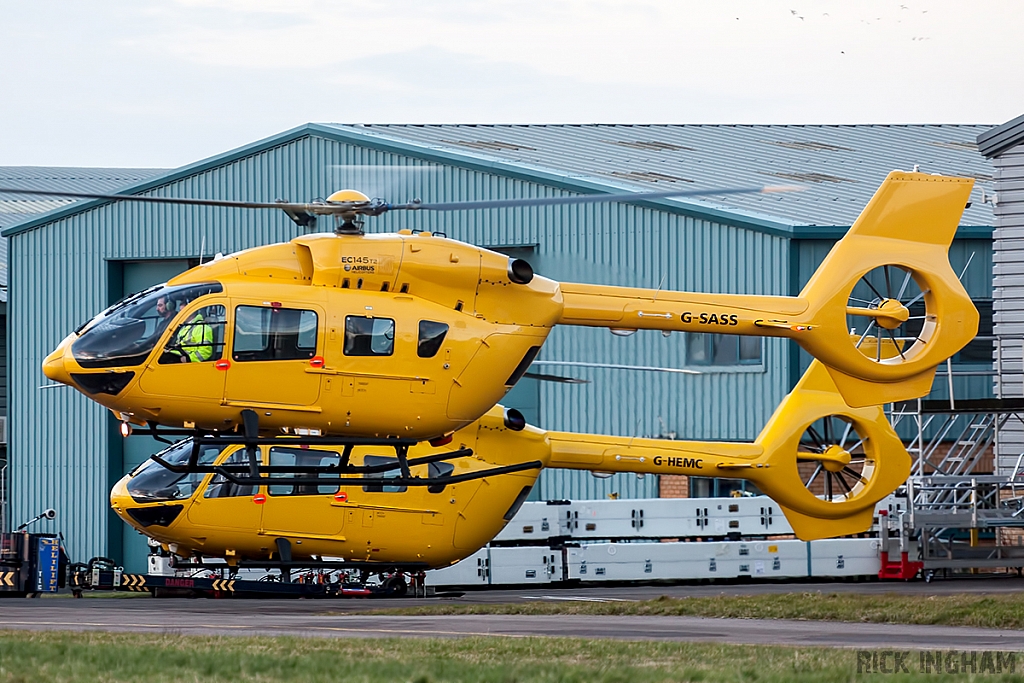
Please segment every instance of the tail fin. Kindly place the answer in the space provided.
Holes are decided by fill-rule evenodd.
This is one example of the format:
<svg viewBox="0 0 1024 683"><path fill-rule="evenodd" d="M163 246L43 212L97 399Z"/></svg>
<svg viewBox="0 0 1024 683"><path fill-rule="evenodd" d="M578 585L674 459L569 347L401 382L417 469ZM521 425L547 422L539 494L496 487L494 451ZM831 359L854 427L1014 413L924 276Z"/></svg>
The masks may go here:
<svg viewBox="0 0 1024 683"><path fill-rule="evenodd" d="M798 297L691 293L567 283L560 284L564 304L559 323L625 329L651 329L790 337L827 366L848 405L858 407L920 397L929 392L935 367L961 349L976 335L979 314L949 264L948 250L974 183L971 179L893 172L887 177L845 237L837 243ZM879 341L906 339L906 349L890 360L866 353L860 347L867 336ZM851 326L859 330L859 341L846 338Z"/></svg>
<svg viewBox="0 0 1024 683"><path fill-rule="evenodd" d="M546 464L550 467L607 472L626 472L740 478L750 480L780 505L796 533L803 541L862 532L870 528L874 505L904 482L910 472L910 457L879 406L852 408L844 402L826 368L815 360L796 387L779 406L754 443L700 442L630 438L556 432L545 433L550 452ZM892 343L883 344L883 356L899 355Z"/></svg>

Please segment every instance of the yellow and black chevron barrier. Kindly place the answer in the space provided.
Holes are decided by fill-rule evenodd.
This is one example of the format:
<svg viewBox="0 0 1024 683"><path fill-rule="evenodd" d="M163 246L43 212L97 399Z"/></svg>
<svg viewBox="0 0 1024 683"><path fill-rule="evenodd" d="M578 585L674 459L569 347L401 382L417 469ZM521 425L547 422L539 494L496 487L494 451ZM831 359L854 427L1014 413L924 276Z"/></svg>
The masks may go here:
<svg viewBox="0 0 1024 683"><path fill-rule="evenodd" d="M149 590L146 586L146 575L124 574L121 580L121 588L125 590L137 592L143 592Z"/></svg>
<svg viewBox="0 0 1024 683"><path fill-rule="evenodd" d="M234 592L235 579L228 580L218 579L217 580L213 580L212 585L213 590L218 591Z"/></svg>
<svg viewBox="0 0 1024 683"><path fill-rule="evenodd" d="M0 572L0 590L12 589L16 587L16 572Z"/></svg>

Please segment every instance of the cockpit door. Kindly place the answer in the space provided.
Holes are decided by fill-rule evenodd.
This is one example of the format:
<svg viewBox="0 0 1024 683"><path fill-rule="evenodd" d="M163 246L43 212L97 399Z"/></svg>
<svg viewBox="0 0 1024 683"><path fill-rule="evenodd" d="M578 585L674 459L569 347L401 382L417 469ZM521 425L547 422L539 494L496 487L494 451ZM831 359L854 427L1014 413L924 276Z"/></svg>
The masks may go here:
<svg viewBox="0 0 1024 683"><path fill-rule="evenodd" d="M186 307L184 315L177 316L169 334L164 337L159 355L146 367L140 380L140 387L146 393L156 396L173 397L190 400L201 399L221 400L224 391L225 375L220 363L225 357L226 306L224 302L206 301Z"/></svg>
<svg viewBox="0 0 1024 683"><path fill-rule="evenodd" d="M197 527L195 534L200 537L208 533L216 533L216 529L242 529L252 531L258 530L263 508L253 498L261 489L254 486L243 486L235 484L216 473L210 480L200 493L193 498L193 502L187 512L188 521ZM248 463L248 457L243 449L238 449L221 459L220 465L242 465Z"/></svg>

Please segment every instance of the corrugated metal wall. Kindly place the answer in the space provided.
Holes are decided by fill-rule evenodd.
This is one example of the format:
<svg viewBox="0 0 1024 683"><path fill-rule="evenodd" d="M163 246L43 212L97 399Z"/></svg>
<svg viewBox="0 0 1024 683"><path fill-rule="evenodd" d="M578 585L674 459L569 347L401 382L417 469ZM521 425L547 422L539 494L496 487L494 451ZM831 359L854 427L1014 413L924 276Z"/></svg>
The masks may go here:
<svg viewBox="0 0 1024 683"><path fill-rule="evenodd" d="M297 228L281 213L110 203L20 234L11 239L11 395L12 520L23 519L52 506L61 516L39 530L63 529L77 559L106 552L108 485L123 474L107 461L110 419L103 410L71 389L42 389L41 359L68 333L109 303L106 264L114 260L193 258L218 251L227 253L296 236ZM785 239L634 206L590 206L501 211L387 215L368 224L369 231L390 231L405 227L435 230L464 241L493 246L538 245L538 271L559 279L724 292L786 294L789 277L788 243ZM541 427L642 436L675 431L684 438L752 439L787 389L785 343L774 339L764 344L764 368L689 376L593 369L571 373L593 381L584 386L543 385ZM278 198L305 200L354 184L371 194L398 199L455 200L564 194L562 190L468 169L431 165L410 157L348 145L318 137L303 137L176 181L154 194L268 201ZM643 332L624 339L596 329L558 329L541 356L548 359L682 366L684 357L684 338ZM586 472L547 473L539 491L546 497L652 496L657 494L656 477L595 480Z"/></svg>
<svg viewBox="0 0 1024 683"><path fill-rule="evenodd" d="M1024 393L1024 373L1022 369L1022 344L1024 340L1024 191L1024 145L1017 145L995 156L997 202L995 209L997 225L994 235L993 273L994 303L994 333L1002 339L1003 366L1001 378L1003 397L1021 397ZM997 469L998 474L1014 474L1018 457L1024 450L1024 427L1019 420L1011 419L1001 431L998 450Z"/></svg>

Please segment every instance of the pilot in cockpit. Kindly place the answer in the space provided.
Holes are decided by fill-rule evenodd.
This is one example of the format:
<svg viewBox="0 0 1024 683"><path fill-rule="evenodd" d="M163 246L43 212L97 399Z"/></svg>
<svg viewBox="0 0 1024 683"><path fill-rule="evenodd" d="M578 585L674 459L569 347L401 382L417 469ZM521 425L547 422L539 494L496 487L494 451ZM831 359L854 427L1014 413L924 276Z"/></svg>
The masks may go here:
<svg viewBox="0 0 1024 683"><path fill-rule="evenodd" d="M171 339L160 360L161 364L177 362L185 363L192 362L201 362L210 360L214 353L214 332L212 326L205 322L201 309L187 322L179 327ZM165 328L177 313L176 301L168 297L160 297L157 302L156 311L160 319L160 328Z"/></svg>

